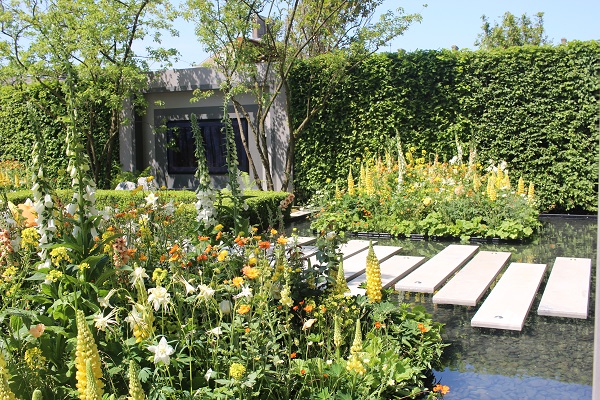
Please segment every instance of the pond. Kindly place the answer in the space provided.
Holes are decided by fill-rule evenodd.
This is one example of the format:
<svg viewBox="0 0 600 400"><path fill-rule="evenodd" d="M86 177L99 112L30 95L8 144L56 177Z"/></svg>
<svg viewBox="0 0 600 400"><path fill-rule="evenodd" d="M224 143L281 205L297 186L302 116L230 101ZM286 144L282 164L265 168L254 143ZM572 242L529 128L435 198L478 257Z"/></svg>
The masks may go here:
<svg viewBox="0 0 600 400"><path fill-rule="evenodd" d="M451 388L445 399L476 400L497 399L591 399L594 334L595 271L597 255L597 217L548 216L541 218L543 225L539 235L533 242L525 244L506 244L478 243L480 250L511 251L511 262L542 263L547 265L546 274L521 332L470 327L470 321L478 307L443 305L433 305L431 295L415 293L400 293L402 301L425 305L435 320L446 324L444 339L449 345L446 350L442 367L434 371L436 380ZM592 259L592 278L588 316L587 320L538 316L536 312L549 273L556 257L576 257ZM453 242L444 242L377 239L380 244L398 245L404 248L400 254L431 257ZM311 233L306 222L297 225L301 234L307 235Z"/></svg>

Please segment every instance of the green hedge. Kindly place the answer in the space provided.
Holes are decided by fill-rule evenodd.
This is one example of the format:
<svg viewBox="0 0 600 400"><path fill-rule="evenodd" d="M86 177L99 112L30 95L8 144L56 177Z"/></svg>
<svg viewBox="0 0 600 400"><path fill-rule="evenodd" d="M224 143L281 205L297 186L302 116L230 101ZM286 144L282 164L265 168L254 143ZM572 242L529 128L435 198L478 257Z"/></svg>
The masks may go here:
<svg viewBox="0 0 600 400"><path fill-rule="evenodd" d="M280 202L289 195L285 192L270 192L254 190L249 190L244 193L249 208L242 214L249 219L250 224L265 229L278 223ZM112 209L129 210L144 204L147 193L130 191L98 190L96 194L96 208L101 209L108 207ZM160 191L156 194L178 205L177 212L178 218L187 222L182 226L192 227L195 221L196 215L195 203L196 199L195 192L191 191ZM28 198L32 200L32 192L28 190L7 193L7 199L15 204L24 203ZM72 190L58 190L56 194L61 202L65 204L72 198ZM290 218L291 206L283 212L282 216L285 221ZM226 215L218 221L227 226L230 222ZM223 204L226 206L231 204L225 196Z"/></svg>
<svg viewBox="0 0 600 400"><path fill-rule="evenodd" d="M410 147L438 154L441 160L452 158L457 152L455 137L460 141L466 162L471 146L477 150L479 162L485 165L490 161L507 161L515 183L519 176L535 184L541 211L593 212L597 210L598 154L598 101L600 97L600 42L592 41L540 47L529 46L489 51L422 51L374 55L356 68L348 72L348 78L311 122L297 141L294 166L295 190L304 200L320 189L326 177L343 184L350 167L356 172L364 155L383 153L382 149L394 150L389 141L399 132L405 151ZM314 96L327 78L319 73L328 61L328 55L298 64L291 81L292 117L298 122L306 112L304 105L311 95L313 102L321 101Z"/></svg>

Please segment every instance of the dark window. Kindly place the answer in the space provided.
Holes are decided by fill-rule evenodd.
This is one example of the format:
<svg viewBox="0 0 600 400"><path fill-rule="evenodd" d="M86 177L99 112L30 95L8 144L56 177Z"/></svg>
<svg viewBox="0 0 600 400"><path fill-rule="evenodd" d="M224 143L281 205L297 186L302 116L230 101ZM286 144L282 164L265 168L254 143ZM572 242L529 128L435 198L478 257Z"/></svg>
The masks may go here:
<svg viewBox="0 0 600 400"><path fill-rule="evenodd" d="M167 121L167 134L168 148L167 153L169 173L195 173L197 166L197 161L195 155L195 142L191 127L191 122L187 120ZM226 150L225 133L221 130L224 126L220 120L198 120L198 124L202 133L205 149L205 154L210 174L227 174L226 157ZM241 140L240 131L237 121L232 121L235 135L239 170L249 172L248 160ZM242 119L243 136L247 139L247 122Z"/></svg>

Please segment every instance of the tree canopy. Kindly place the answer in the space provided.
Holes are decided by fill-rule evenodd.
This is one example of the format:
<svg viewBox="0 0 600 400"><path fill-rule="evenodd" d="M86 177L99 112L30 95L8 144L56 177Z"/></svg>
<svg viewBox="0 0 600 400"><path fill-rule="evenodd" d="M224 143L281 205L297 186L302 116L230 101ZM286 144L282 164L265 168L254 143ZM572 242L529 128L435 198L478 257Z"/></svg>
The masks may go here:
<svg viewBox="0 0 600 400"><path fill-rule="evenodd" d="M530 17L524 14L520 18L507 11L502 17L502 23L496 22L492 25L484 14L482 18L483 23L481 28L483 32L479 35L475 45L482 49L501 48L507 48L512 46L535 45L539 46L549 43L543 27L543 12L536 13L533 22Z"/></svg>

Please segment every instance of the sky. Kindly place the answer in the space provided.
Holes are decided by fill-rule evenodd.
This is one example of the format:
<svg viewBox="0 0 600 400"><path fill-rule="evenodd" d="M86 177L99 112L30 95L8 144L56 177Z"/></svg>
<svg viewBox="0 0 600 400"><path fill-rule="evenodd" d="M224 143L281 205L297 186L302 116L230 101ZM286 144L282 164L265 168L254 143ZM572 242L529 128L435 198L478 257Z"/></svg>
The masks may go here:
<svg viewBox="0 0 600 400"><path fill-rule="evenodd" d="M475 49L474 43L481 32L481 16L486 15L491 23L495 21L501 22L502 15L508 11L517 16L527 13L532 19L537 12L544 12L544 26L546 34L551 43L559 44L562 38L569 40L600 40L600 0L477 0L385 0L379 10L395 10L401 6L407 14L418 13L422 15L422 22L412 24L406 32L381 50L394 52L401 48L407 51L450 48L454 45L461 49ZM193 25L183 20L178 20L175 25L181 35L177 38L164 38L163 46L177 48L181 55L179 61L174 63L174 68L187 68L199 64L208 57L195 37ZM160 66L151 66L152 69Z"/></svg>

